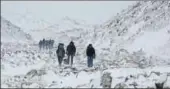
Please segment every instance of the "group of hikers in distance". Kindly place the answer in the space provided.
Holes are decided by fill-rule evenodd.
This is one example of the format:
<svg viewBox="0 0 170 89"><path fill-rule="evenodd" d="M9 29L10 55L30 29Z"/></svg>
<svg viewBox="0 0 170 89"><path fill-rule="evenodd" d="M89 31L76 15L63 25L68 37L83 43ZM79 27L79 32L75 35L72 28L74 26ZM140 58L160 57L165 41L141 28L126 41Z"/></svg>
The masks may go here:
<svg viewBox="0 0 170 89"><path fill-rule="evenodd" d="M56 52L58 59L59 66L61 66L63 59L65 56L66 53L67 55L68 58L67 59L69 65L70 61L71 58L71 67L73 64L73 59L76 53L76 46L75 46L73 41L71 41L67 47L65 52L64 45L63 43L59 43L58 46L57 50L56 51ZM92 45L93 44L89 44L87 47L86 51L87 59L87 66L89 67L93 67L93 59L95 58L96 54L95 55L95 50ZM52 44L50 43L47 45L45 46L49 46L49 48L53 47L54 41L55 40L52 40ZM46 42L44 38L42 41L42 42ZM40 49L41 49L40 45L40 41L39 44ZM46 41L49 42L51 41Z"/></svg>
<svg viewBox="0 0 170 89"><path fill-rule="evenodd" d="M46 40L44 39L39 41L39 47L41 51L42 47L44 49L52 49L54 44L54 40L49 39L51 40Z"/></svg>

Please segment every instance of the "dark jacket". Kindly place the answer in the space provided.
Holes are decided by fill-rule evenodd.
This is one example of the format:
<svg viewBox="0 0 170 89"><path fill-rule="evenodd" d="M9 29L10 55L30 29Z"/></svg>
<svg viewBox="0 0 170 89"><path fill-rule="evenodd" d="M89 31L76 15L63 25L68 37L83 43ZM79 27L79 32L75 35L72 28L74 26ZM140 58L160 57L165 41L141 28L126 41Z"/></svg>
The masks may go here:
<svg viewBox="0 0 170 89"><path fill-rule="evenodd" d="M74 44L72 43L70 43L67 47L67 55L75 55L76 52L76 48Z"/></svg>
<svg viewBox="0 0 170 89"><path fill-rule="evenodd" d="M42 40L42 45L45 45L45 39Z"/></svg>
<svg viewBox="0 0 170 89"><path fill-rule="evenodd" d="M86 55L91 57L95 57L95 49L91 46L92 47L88 46L86 51Z"/></svg>
<svg viewBox="0 0 170 89"><path fill-rule="evenodd" d="M40 47L42 45L42 41L40 39L39 44Z"/></svg>
<svg viewBox="0 0 170 89"><path fill-rule="evenodd" d="M57 51L56 52L57 56L62 57L66 56L65 55L65 51L63 43L62 45L61 43L58 47Z"/></svg>

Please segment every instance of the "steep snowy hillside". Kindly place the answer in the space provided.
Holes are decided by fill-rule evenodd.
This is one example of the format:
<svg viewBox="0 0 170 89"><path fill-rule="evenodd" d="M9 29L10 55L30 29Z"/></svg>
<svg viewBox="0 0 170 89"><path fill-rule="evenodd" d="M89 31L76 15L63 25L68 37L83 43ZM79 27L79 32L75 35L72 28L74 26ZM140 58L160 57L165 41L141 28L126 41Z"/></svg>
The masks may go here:
<svg viewBox="0 0 170 89"><path fill-rule="evenodd" d="M24 32L21 28L16 26L9 21L2 17L1 18L1 42L25 42L33 40L32 39L32 37L28 34Z"/></svg>
<svg viewBox="0 0 170 89"><path fill-rule="evenodd" d="M140 1L135 4L127 9L123 10L123 11L112 18L102 25L100 26L102 27L97 30L97 38L95 38L96 43L95 41L96 46L105 47L107 47L112 51L109 53L117 51L122 48L127 50L132 53L133 51L137 51L141 49L148 55L153 55L166 58L170 58L170 51L168 51L169 47L170 35L169 33L170 29L170 2L168 1ZM99 43L104 43L102 44Z"/></svg>

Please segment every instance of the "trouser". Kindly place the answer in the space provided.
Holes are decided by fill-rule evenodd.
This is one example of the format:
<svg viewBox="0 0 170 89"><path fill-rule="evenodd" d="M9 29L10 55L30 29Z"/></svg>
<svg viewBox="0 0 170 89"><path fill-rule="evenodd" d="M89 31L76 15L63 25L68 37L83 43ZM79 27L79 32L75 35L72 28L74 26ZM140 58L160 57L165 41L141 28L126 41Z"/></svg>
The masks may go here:
<svg viewBox="0 0 170 89"><path fill-rule="evenodd" d="M42 47L40 44L39 47L40 51Z"/></svg>
<svg viewBox="0 0 170 89"><path fill-rule="evenodd" d="M92 67L93 65L93 57L89 56L88 55L88 60L87 61L88 67Z"/></svg>
<svg viewBox="0 0 170 89"><path fill-rule="evenodd" d="M52 49L52 45L50 43L49 48L50 49Z"/></svg>
<svg viewBox="0 0 170 89"><path fill-rule="evenodd" d="M45 49L45 45L41 45L43 46L43 49Z"/></svg>
<svg viewBox="0 0 170 89"><path fill-rule="evenodd" d="M60 66L61 66L63 58L63 57L58 56L58 62Z"/></svg>
<svg viewBox="0 0 170 89"><path fill-rule="evenodd" d="M48 49L48 45L46 45L46 49Z"/></svg>
<svg viewBox="0 0 170 89"><path fill-rule="evenodd" d="M46 44L45 47L46 51L48 48L48 44Z"/></svg>
<svg viewBox="0 0 170 89"><path fill-rule="evenodd" d="M73 55L68 55L68 65L70 62L70 56L71 58L71 66L73 63Z"/></svg>

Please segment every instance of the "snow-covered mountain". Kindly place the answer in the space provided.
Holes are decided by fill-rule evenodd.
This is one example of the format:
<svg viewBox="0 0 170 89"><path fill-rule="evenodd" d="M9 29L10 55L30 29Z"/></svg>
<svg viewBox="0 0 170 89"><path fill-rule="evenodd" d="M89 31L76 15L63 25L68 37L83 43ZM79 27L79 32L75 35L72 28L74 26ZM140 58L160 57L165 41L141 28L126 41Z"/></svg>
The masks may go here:
<svg viewBox="0 0 170 89"><path fill-rule="evenodd" d="M96 34L95 42L96 46L105 47L103 48L108 48L113 52L114 50L114 52L122 48L127 50L132 53L133 51L137 51L141 49L149 55L153 55L165 57L169 57L170 53L170 51L166 51L168 50L170 46L168 46L170 39L169 29L170 27L170 2L168 1L140 1L138 2L132 6L124 10L120 13L113 17L105 23L99 27L95 34ZM99 43L104 43L102 44Z"/></svg>
<svg viewBox="0 0 170 89"><path fill-rule="evenodd" d="M29 35L29 34L24 32L21 28L13 24L12 23L1 16L1 42L19 42L17 43L21 42L25 42L33 40L32 39L31 35Z"/></svg>
<svg viewBox="0 0 170 89"><path fill-rule="evenodd" d="M112 77L111 88L156 88L155 83L162 81L161 83L164 82L164 88L170 88L170 59L170 49L170 28L170 1L140 1L135 4L124 10L116 16L113 17L105 23L99 26L90 26L83 22L71 19L67 17L59 21L52 25L46 27L42 29L33 29L30 31L28 31L36 41L37 44L40 39L44 38L49 39L47 38L55 39L55 48L51 50L46 50L40 51L37 45L23 45L14 44L8 45L2 44L1 55L1 73L2 71L1 87L16 88L73 88L101 88L101 76L106 72L110 72ZM56 55L56 48L59 42L63 42L66 46L72 39L75 43L76 47L76 54L74 58L74 62L72 68L68 65L64 64L59 68ZM94 68L87 68L86 46L90 43L92 43L96 51L96 59L94 59Z"/></svg>
<svg viewBox="0 0 170 89"><path fill-rule="evenodd" d="M23 12L21 15L21 12L17 12L11 11L10 14L9 12L7 16L4 14L1 15L5 18L8 18L9 19L11 23L13 23L18 26L26 32L28 32L32 29L42 29L52 24L52 22L49 22L45 20L39 16L32 14L32 13L25 10L23 11L27 11L23 14Z"/></svg>
<svg viewBox="0 0 170 89"><path fill-rule="evenodd" d="M65 42L67 43L72 40L76 40L80 38L81 34L82 34L88 30L94 29L93 28L93 26L91 25L86 24L85 21L78 20L74 20L68 17L65 17L61 19L56 21L55 24L50 25L42 29L33 29L28 32L30 34L31 34L34 39L38 41L44 38L49 39L54 39L58 42L56 43L61 42ZM42 35L37 35L40 34Z"/></svg>

